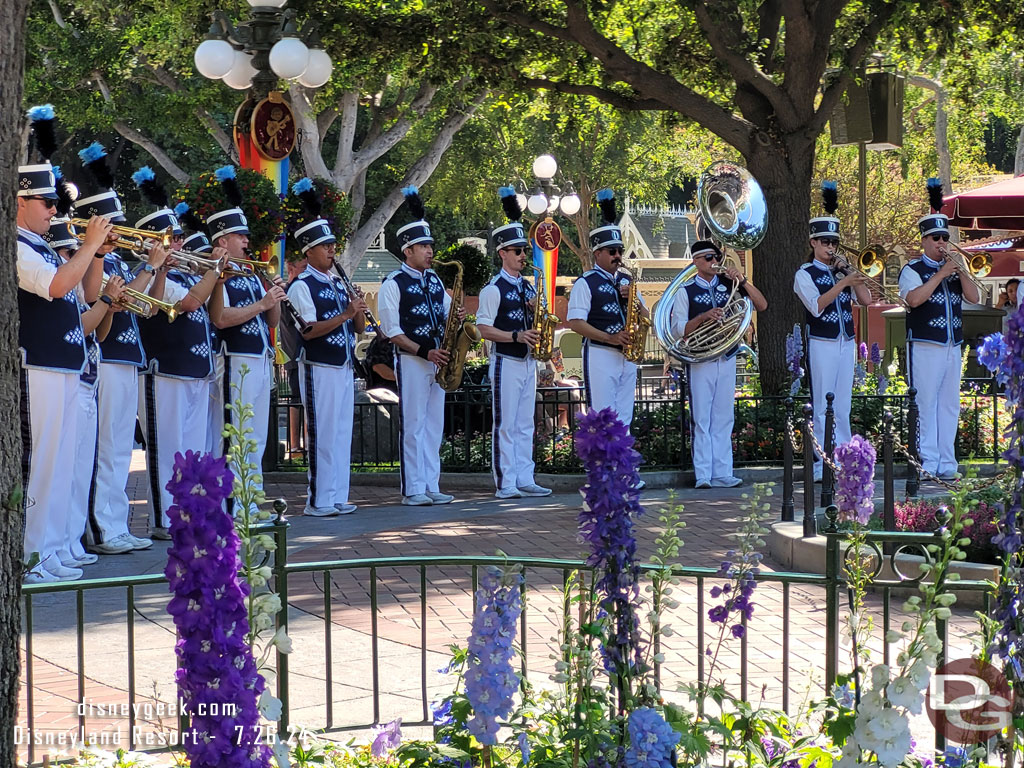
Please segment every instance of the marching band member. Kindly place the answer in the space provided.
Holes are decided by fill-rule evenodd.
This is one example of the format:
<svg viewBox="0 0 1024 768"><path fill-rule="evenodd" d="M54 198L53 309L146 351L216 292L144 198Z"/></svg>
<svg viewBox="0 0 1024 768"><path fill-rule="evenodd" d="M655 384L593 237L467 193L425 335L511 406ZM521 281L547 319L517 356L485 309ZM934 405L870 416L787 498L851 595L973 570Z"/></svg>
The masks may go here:
<svg viewBox="0 0 1024 768"><path fill-rule="evenodd" d="M687 364L687 377L692 435L692 452L697 488L736 487L743 481L733 475L732 433L735 414L736 354L739 347L738 343L715 360ZM719 321L734 289L751 301L756 312L767 309L767 301L761 292L735 267L726 268L723 275L714 267L722 262L723 254L713 241L696 241L690 247L691 258L698 274L685 283L676 296L672 311L673 332L678 336L686 337L705 324Z"/></svg>
<svg viewBox="0 0 1024 768"><path fill-rule="evenodd" d="M207 444L206 434L209 406L209 379L213 372L209 316L205 304L216 287L221 271L213 268L202 276L172 266L159 268L150 293L174 305L180 314L172 323L162 311L141 322L142 336L149 364L142 378L142 421L145 434L150 495L153 511L152 538L170 540L165 510L174 502L166 486L172 477L175 454L189 450L203 451ZM169 209L167 194L147 165L132 176L145 198L158 209L138 220L135 228L153 230L173 229L172 250L182 250L184 241L178 210ZM226 258L226 252L219 248L214 258ZM186 205L179 213L188 215Z"/></svg>
<svg viewBox="0 0 1024 768"><path fill-rule="evenodd" d="M812 252L807 261L794 275L794 290L805 307L805 331L808 339L807 352L813 407L814 435L820 446L825 447L825 427L826 393L834 393L835 444L840 445L851 440L850 414L854 370L857 352L852 310L853 298L863 307L871 303L871 294L864 282L864 275L855 269L839 279L833 270L840 239L840 220L834 215L838 205L835 182L826 181L821 185L825 214L809 221ZM815 482L821 482L823 466L821 457L815 454L813 474Z"/></svg>
<svg viewBox="0 0 1024 768"><path fill-rule="evenodd" d="M493 415L492 428L492 470L497 490L495 495L505 500L524 496L549 496L552 491L535 483L533 449L537 367L530 350L539 340L539 333L532 328L532 303L537 300L537 291L521 274L526 265L526 248L528 242L521 220L523 214L512 187L503 187L498 191L509 223L492 231L492 238L503 268L480 292L476 323L482 336L493 343L490 364Z"/></svg>
<svg viewBox="0 0 1024 768"><path fill-rule="evenodd" d="M275 283L266 290L256 274L221 279L223 289L214 291L210 305L210 316L219 333L224 354L223 398L225 422L238 426L238 416L232 406L237 399L252 405L253 411L251 438L256 441L255 451L246 456L246 461L260 467L267 440L271 390L273 385L273 361L275 352L271 342L269 329L276 326L280 319L280 303L285 297L284 289ZM232 166L224 166L216 171L216 176L221 183L231 208L216 212L207 218L214 245L226 249L229 259L246 259L249 231L246 218L241 208L242 199ZM241 371L244 364L249 370L242 382ZM223 453L227 454L227 441L225 437Z"/></svg>
<svg viewBox="0 0 1024 768"><path fill-rule="evenodd" d="M957 262L948 253L949 230L947 217L939 212L943 203L942 181L933 177L927 183L931 213L917 220L922 240L922 256L907 263L900 272L899 285L900 295L906 302L907 355L909 382L917 391L916 398L920 413L920 458L924 470L943 479L954 479L959 466L955 454L955 443L960 407L961 347L963 340L962 302L977 303L980 299L977 287L971 279L960 279Z"/></svg>
<svg viewBox="0 0 1024 768"><path fill-rule="evenodd" d="M622 349L630 344L631 332L625 328L627 308L624 304L631 280L627 273L619 271L623 261L623 243L621 230L616 224L616 208L614 194L610 189L603 189L597 195L604 223L590 232L589 242L596 267L588 271L575 281L571 291L567 315L570 328L583 337L583 369L588 407L599 410L610 406L627 428L633 417L636 385L636 364L626 359ZM644 315L650 317L646 306L641 306Z"/></svg>
<svg viewBox="0 0 1024 768"><path fill-rule="evenodd" d="M340 278L331 272L335 257L336 239L327 221L321 217L321 202L310 179L304 178L292 187L304 204L308 215L293 233L307 262L305 269L289 286L288 295L300 316L312 325L301 337L298 354L300 391L306 414L309 466L308 502L304 510L305 515L321 517L352 514L357 507L349 502L349 484L354 398L353 364L355 335L364 328L366 304L359 298L350 298Z"/></svg>
<svg viewBox="0 0 1024 768"><path fill-rule="evenodd" d="M417 188L410 186L403 189L406 203L416 220L400 228L397 235L402 252L403 266L384 278L378 298L382 329L395 345L395 369L399 390L399 428L402 451L400 472L402 505L415 506L450 503L455 497L439 492L440 450L443 433L445 392L436 381L437 368L448 363L449 353L441 347L448 313L451 309L451 299L438 275L430 268L433 261L433 240Z"/></svg>
<svg viewBox="0 0 1024 768"><path fill-rule="evenodd" d="M130 509L127 488L136 425L139 370L147 365L136 314L124 311L115 313L110 331L99 346L98 411L99 430L90 529L95 538L91 548L101 554L117 554L150 547L151 539L135 537L129 531ZM120 200L113 188L113 176L106 159L108 153L96 142L78 153L99 191L76 201L75 208L80 217L103 216L118 224L125 221ZM163 264L167 253L161 244L154 244L148 251L146 262L136 277L115 251L115 244L108 242L101 249L104 275L121 277L130 289L145 293L157 269ZM102 275L89 273L84 281L85 297L89 303L98 300Z"/></svg>
<svg viewBox="0 0 1024 768"><path fill-rule="evenodd" d="M40 583L81 578L82 570L61 564L59 556L68 528L69 505L74 479L61 460L62 446L75 445L78 419L80 377L87 367L87 351L76 287L89 270L98 271L99 260L94 258L107 238L112 224L102 216L90 219L82 246L65 263L44 239L57 204L54 174L49 160L56 148L53 107L47 105L29 110L34 151L28 157L37 161L19 167L17 192L19 345L21 356L21 417L23 448L23 484L26 499L24 557L26 563L36 562L24 574L25 583Z"/></svg>

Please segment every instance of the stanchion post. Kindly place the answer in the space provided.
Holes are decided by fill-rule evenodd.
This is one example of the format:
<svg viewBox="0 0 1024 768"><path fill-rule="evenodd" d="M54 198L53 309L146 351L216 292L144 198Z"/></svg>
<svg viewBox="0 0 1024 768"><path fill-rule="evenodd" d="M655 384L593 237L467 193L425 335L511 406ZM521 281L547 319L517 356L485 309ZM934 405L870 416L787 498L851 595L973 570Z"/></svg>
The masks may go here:
<svg viewBox="0 0 1024 768"><path fill-rule="evenodd" d="M890 410L886 409L883 415L883 433L882 437L883 457L883 525L885 531L896 531L894 503L894 449L893 416ZM887 541L885 548L887 554L891 553L893 545Z"/></svg>
<svg viewBox="0 0 1024 768"><path fill-rule="evenodd" d="M805 404L803 408L802 438L803 442L803 493L804 503L803 538L809 538L816 535L816 526L814 516L815 508L814 499L813 464L814 455L812 423L813 407L809 404Z"/></svg>
<svg viewBox="0 0 1024 768"><path fill-rule="evenodd" d="M785 432L783 440L783 458L784 462L783 491L781 518L782 522L790 522L795 520L794 495L794 461L792 439L792 433L789 426L793 423L794 409L794 401L792 397L787 397L785 401Z"/></svg>
<svg viewBox="0 0 1024 768"><path fill-rule="evenodd" d="M911 386L907 392L908 403L907 412L908 434L908 442L909 452L915 461L920 461L919 446L919 438L920 416L916 399L917 389ZM919 495L920 479L917 467L913 462L908 461L906 492L907 497Z"/></svg>
<svg viewBox="0 0 1024 768"><path fill-rule="evenodd" d="M826 455L823 459L822 486L820 504L823 508L833 504L834 486L834 475L829 462L825 458L831 459L835 449L835 432L834 393L828 391L826 398L824 449Z"/></svg>

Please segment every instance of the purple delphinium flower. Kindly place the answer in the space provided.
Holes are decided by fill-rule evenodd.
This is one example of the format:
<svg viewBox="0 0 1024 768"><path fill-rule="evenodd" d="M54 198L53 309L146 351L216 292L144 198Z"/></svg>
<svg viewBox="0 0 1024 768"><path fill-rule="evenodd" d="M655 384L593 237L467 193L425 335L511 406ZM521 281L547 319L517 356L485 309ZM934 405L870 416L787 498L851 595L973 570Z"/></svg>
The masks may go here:
<svg viewBox="0 0 1024 768"><path fill-rule="evenodd" d="M882 395L886 393L888 386L888 377L884 373L880 372L877 375L877 394Z"/></svg>
<svg viewBox="0 0 1024 768"><path fill-rule="evenodd" d="M869 357L869 361L871 364L874 371L882 364L882 353L878 343L874 341L871 346Z"/></svg>
<svg viewBox="0 0 1024 768"><path fill-rule="evenodd" d="M520 732L517 738L518 746L523 766L529 766L531 752L530 747L529 740L526 732Z"/></svg>
<svg viewBox="0 0 1024 768"><path fill-rule="evenodd" d="M978 362L985 366L994 376L999 385L1006 385L1010 373L1009 366L1006 361L1007 349L1002 333L995 333L986 337L977 349L977 356Z"/></svg>
<svg viewBox="0 0 1024 768"><path fill-rule="evenodd" d="M465 678L465 692L474 713L467 724L468 731L486 746L496 745L500 721L508 717L512 710L514 694L521 680L512 665L514 651L512 645L522 608L520 594L521 572L489 566L482 577L476 595L476 610L468 643L468 654Z"/></svg>
<svg viewBox="0 0 1024 768"><path fill-rule="evenodd" d="M863 361L858 359L855 364L853 380L853 387L856 389L863 387L867 379L867 371Z"/></svg>
<svg viewBox="0 0 1024 768"><path fill-rule="evenodd" d="M875 450L871 443L859 435L854 435L850 442L837 446L834 452L834 459L839 469L836 479L837 488L835 496L836 503L839 508L839 519L845 521L855 521L862 525L866 525L873 511Z"/></svg>
<svg viewBox="0 0 1024 768"><path fill-rule="evenodd" d="M794 396L799 392L804 372L802 365L803 355L803 340L801 327L794 323L793 331L786 338L786 353L787 367L791 376L790 396Z"/></svg>
<svg viewBox="0 0 1024 768"><path fill-rule="evenodd" d="M600 598L598 607L614 623L600 648L606 672L625 678L641 667L642 648L637 611L640 570L636 557L636 542L633 532L633 521L643 513L638 490L640 454L633 449L634 439L610 407L599 411L590 411L580 419L575 439L577 453L585 469L587 481L583 489L585 504L578 517L580 536L591 546L587 564L593 567L598 575L595 588Z"/></svg>
<svg viewBox="0 0 1024 768"><path fill-rule="evenodd" d="M862 341L858 347L858 358L863 361L867 361L869 357L869 353L867 343Z"/></svg>
<svg viewBox="0 0 1024 768"><path fill-rule="evenodd" d="M382 726L375 727L373 731L374 738L371 744L371 752L375 758L380 758L384 757L391 751L398 748L401 744L401 718L398 718Z"/></svg>
<svg viewBox="0 0 1024 768"><path fill-rule="evenodd" d="M628 768L672 768L672 754L682 735L673 729L657 710L647 707L640 707L630 713L628 720L629 745L623 757L623 764Z"/></svg>
<svg viewBox="0 0 1024 768"><path fill-rule="evenodd" d="M175 502L167 511L172 542L165 571L173 597L167 606L180 636L175 648L179 667L175 675L180 698L191 715L191 724L182 741L192 768L266 768L272 753L261 737L258 701L265 687L246 639L249 627L246 600L249 585L239 579L239 541L233 521L222 505L232 491L233 477L225 459L190 451L176 454L172 479L166 484Z"/></svg>

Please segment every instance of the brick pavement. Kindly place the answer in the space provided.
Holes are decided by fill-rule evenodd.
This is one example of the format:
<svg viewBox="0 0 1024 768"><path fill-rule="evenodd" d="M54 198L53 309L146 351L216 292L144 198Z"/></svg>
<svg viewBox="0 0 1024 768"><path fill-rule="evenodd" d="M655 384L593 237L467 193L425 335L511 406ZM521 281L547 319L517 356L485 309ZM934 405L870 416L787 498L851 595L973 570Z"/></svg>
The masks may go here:
<svg viewBox="0 0 1024 768"><path fill-rule="evenodd" d="M367 568L293 575L290 580L290 631L294 644L289 674L292 721L315 728L357 726L398 716L411 723L423 718L422 688L430 700L448 693L452 683L437 671L446 663L448 643L465 641L472 617L472 569L449 564L428 569L379 567L375 571L376 620L370 610L371 580ZM352 499L361 509L351 517L327 519L291 518L289 561L312 562L404 556L509 555L553 559L583 556L576 532L577 494L560 494L540 500L500 501L483 492L460 493L458 504L424 509L398 507L395 489L355 486ZM794 705L821 692L825 641L823 590L817 586L760 584L747 643L727 642L717 657L720 672L735 693L741 693L740 668L746 663L747 698L779 706ZM134 680L128 676L127 608L123 589L89 593L84 604L84 698L95 704L127 704L129 685L151 709L174 702L173 629L165 613L166 591L157 587L136 590ZM33 600L32 727L39 733L55 735L80 722L74 707L80 699L73 599L65 595L45 595ZM714 624L705 626L702 617L713 603L708 591L715 582L687 579L675 588L679 607L667 615L675 634L664 639L662 677L667 698L682 698L676 689L712 663L702 652L715 644ZM684 564L716 567L729 547L743 489L681 492L684 547L679 560ZM559 569L532 568L527 571L526 656L531 682L545 686L560 622L564 573ZM157 543L151 551L101 559L86 575L99 578L162 571L167 543ZM145 533L148 510L141 457L137 451L131 478L134 533ZM667 494L649 492L651 511L637 524L640 555L650 556L658 530L656 510ZM128 736L130 725L126 719L86 717L85 733ZM285 497L291 510L302 509L301 484L268 486L268 497ZM965 635L974 628L969 611L960 611L951 625L951 639L963 653ZM141 734L165 732L175 720L153 716L140 722ZM880 601L870 599L878 631L872 645L881 652ZM26 726L28 688L23 684L21 718ZM35 750L35 760L54 749ZM421 577L426 582L425 600L420 591ZM377 642L370 637L375 619Z"/></svg>

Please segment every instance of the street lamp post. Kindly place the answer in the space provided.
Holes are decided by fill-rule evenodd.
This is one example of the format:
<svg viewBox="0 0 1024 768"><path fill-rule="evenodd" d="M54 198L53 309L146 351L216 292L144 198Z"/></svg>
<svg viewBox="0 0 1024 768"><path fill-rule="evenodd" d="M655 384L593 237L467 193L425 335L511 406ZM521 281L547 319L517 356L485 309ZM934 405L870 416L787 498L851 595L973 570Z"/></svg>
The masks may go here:
<svg viewBox="0 0 1024 768"><path fill-rule="evenodd" d="M559 169L556 160L551 154L544 154L535 158L532 165L532 171L535 178L535 183L529 197L520 194L520 206L539 216L545 213L550 215L558 211L567 216L572 216L580 211L581 201L571 181L565 180L560 184L553 181Z"/></svg>

